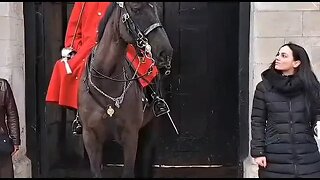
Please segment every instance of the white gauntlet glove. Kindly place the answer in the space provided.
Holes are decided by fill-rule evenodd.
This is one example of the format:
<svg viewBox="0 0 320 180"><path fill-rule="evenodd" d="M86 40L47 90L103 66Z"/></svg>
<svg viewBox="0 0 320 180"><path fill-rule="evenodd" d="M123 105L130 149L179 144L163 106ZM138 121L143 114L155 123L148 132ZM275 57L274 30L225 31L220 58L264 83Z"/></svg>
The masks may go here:
<svg viewBox="0 0 320 180"><path fill-rule="evenodd" d="M61 50L61 54L62 58L61 61L64 62L67 74L71 74L72 72L70 67L67 61L71 58L76 54L76 50L75 52L72 48L64 48Z"/></svg>

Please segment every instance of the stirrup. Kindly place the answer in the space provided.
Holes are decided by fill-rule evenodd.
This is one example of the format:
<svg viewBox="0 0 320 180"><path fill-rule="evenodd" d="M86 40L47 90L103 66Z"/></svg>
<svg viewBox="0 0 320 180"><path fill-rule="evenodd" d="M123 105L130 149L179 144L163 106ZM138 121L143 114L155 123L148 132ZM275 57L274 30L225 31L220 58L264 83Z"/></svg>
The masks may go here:
<svg viewBox="0 0 320 180"><path fill-rule="evenodd" d="M73 121L71 126L73 135L78 135L82 134L82 126L80 121L79 120L79 115L77 111L76 117Z"/></svg>
<svg viewBox="0 0 320 180"><path fill-rule="evenodd" d="M154 99L153 112L156 117L158 117L165 114L169 113L170 111L168 104L166 103L164 99L163 99L158 96L157 95ZM165 105L165 110L163 111L162 112L160 108L160 111L156 111L155 108L155 106L159 101Z"/></svg>

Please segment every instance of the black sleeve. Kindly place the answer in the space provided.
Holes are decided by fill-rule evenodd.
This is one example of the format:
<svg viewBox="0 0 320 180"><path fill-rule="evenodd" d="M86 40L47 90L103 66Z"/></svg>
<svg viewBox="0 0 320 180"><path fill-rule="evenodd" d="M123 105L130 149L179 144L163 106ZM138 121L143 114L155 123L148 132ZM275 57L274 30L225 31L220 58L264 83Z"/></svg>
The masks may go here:
<svg viewBox="0 0 320 180"><path fill-rule="evenodd" d="M251 137L252 137L250 145L251 145L251 156L254 157L264 156L265 135L265 129L267 114L265 99L264 95L265 91L265 89L261 81L257 86L254 95L252 108L251 119Z"/></svg>
<svg viewBox="0 0 320 180"><path fill-rule="evenodd" d="M7 81L5 81L6 85L5 101L6 109L7 121L7 125L9 132L11 138L12 138L14 146L15 145L20 145L21 141L20 140L20 133L19 118L16 104L15 99L12 92L10 85Z"/></svg>

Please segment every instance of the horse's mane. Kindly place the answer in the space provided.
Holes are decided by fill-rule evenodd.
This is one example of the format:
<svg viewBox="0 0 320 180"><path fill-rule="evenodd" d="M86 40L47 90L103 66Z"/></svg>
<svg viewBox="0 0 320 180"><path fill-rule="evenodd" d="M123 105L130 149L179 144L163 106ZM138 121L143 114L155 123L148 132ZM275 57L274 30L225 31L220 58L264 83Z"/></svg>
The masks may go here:
<svg viewBox="0 0 320 180"><path fill-rule="evenodd" d="M105 28L106 25L111 15L117 4L115 3L117 2L112 2L111 6L109 7L108 8L108 9L105 15L101 21L100 22L98 30L98 40L97 40L99 43L103 35Z"/></svg>

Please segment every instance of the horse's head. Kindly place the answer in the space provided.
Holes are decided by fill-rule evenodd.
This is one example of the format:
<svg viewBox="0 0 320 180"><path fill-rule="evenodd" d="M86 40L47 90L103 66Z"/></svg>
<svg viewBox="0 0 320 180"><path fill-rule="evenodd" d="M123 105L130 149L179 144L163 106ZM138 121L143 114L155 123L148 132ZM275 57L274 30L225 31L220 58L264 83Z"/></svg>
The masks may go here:
<svg viewBox="0 0 320 180"><path fill-rule="evenodd" d="M158 68L161 69L166 68L166 74L170 73L172 55L173 53L173 49L169 41L167 34L162 26L158 16L156 3L152 2L117 2L121 10L121 19L122 23L119 24L120 35L127 43L132 44L138 49L143 50L146 54L146 56L153 58Z"/></svg>

